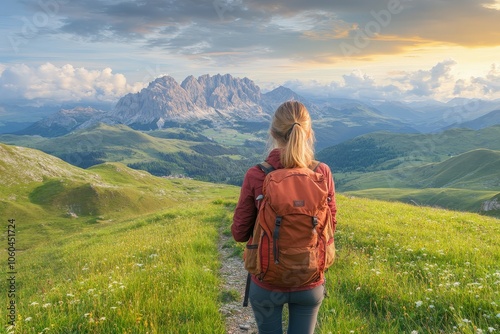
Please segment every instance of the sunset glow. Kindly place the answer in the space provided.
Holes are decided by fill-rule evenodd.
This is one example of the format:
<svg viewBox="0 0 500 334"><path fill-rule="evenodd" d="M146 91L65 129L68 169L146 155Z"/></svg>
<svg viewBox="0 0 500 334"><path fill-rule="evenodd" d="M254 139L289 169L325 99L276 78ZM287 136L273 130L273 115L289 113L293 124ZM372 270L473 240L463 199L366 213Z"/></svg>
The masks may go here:
<svg viewBox="0 0 500 334"><path fill-rule="evenodd" d="M423 99L449 100L455 97L500 98L499 58L500 54L500 2L490 0L470 1L368 0L349 2L319 0L313 1L270 1L218 0L206 2L103 1L30 0L5 4L0 31L5 38L0 49L0 99L39 99L65 101L72 95L71 90L79 85L78 75L85 76L86 85L95 86L98 79L106 82L101 95L77 96L83 100L116 100L121 93L136 91L158 76L170 75L179 80L191 75L226 73L252 79L265 90L287 83L299 91L315 89L319 95L332 94L331 88L351 85L352 89L371 89L379 98L400 100ZM67 92L41 92L44 85L62 89ZM398 87L389 94L383 89L391 85ZM363 79L346 82L346 78L353 75ZM431 89L417 90L417 85L426 85ZM59 82L74 81L73 88ZM45 84L34 86L37 80Z"/></svg>

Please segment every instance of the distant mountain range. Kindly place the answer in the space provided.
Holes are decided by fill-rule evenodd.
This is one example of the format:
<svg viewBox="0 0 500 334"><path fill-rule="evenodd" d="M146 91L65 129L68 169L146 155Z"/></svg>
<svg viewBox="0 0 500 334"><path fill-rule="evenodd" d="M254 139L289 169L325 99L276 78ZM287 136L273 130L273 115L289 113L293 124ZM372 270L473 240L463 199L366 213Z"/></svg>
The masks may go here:
<svg viewBox="0 0 500 334"><path fill-rule="evenodd" d="M203 124L214 127L233 128L239 126L242 131L251 131L256 123L261 130L267 126L274 110L283 102L289 100L299 100L307 106L315 122L315 129L318 141L318 150L363 134L384 130L402 133L429 132L448 127L470 126L477 129L499 123L498 112L488 116L488 113L500 110L500 101L465 100L457 99L448 103L432 102L409 103L385 101L365 102L347 99L311 99L300 95L286 87L281 86L265 94L251 79L218 74L213 76L203 75L197 78L190 76L186 78L179 84L174 78L167 76L156 79L140 92L123 96L110 111L98 108L77 106L73 108L65 108L15 133L19 135L38 135L46 137L56 137L100 123L112 124L125 124L135 129L148 130Z"/></svg>
<svg viewBox="0 0 500 334"><path fill-rule="evenodd" d="M126 95L119 100L111 111L106 112L89 107L85 108L79 107L69 110L62 110L22 130L15 134L39 135L50 137L60 136L75 130L87 128L98 123L115 124L124 124L137 129L159 129L178 124L205 121L226 125L239 121L248 122L269 122L272 113L279 104L289 99L306 100L285 87L280 87L270 92L263 94L258 86L248 78L234 78L230 74L213 76L205 75L196 78L192 76L187 77L181 84L177 83L174 78L167 76L156 79L138 93ZM313 104L306 102L312 113L317 113L317 109Z"/></svg>

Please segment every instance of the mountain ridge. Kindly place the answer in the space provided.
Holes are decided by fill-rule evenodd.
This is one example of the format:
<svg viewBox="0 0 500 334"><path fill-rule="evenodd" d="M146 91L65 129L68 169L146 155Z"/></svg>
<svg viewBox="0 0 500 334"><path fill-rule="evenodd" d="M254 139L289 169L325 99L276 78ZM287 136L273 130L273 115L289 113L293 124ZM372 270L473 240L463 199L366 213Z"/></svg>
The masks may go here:
<svg viewBox="0 0 500 334"><path fill-rule="evenodd" d="M242 79L233 77L229 74L222 75L218 74L213 76L203 75L197 78L188 75L180 84L173 78L169 76L158 78L151 82L148 87L135 94L127 94L118 101L114 109L109 113L109 117L116 121L127 125L140 124L152 124L161 129L167 121L186 122L207 119L215 121L221 121L231 118L252 121L264 121L269 118L269 110L264 110L262 106L262 99L260 88L247 78Z"/></svg>

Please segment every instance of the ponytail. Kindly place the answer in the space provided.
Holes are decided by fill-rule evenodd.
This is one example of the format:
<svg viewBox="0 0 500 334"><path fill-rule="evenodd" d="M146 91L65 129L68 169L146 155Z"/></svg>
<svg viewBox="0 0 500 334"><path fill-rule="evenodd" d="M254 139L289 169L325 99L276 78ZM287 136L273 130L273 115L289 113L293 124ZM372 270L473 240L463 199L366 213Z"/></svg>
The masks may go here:
<svg viewBox="0 0 500 334"><path fill-rule="evenodd" d="M309 113L306 107L301 103L297 101L288 101L278 107L274 115L270 129L270 133L273 140L274 147L278 147L282 149L280 157L282 165L286 168L304 167L305 168L310 166L314 157L314 134L311 125L311 121Z"/></svg>

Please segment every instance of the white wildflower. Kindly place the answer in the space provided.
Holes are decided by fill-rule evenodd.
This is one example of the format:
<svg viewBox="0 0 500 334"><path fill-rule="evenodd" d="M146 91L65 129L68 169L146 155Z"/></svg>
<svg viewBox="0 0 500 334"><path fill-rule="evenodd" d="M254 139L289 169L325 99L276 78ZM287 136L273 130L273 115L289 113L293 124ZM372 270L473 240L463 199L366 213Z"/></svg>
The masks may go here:
<svg viewBox="0 0 500 334"><path fill-rule="evenodd" d="M423 305L423 302L419 300L420 301L415 302L416 307L419 307Z"/></svg>
<svg viewBox="0 0 500 334"><path fill-rule="evenodd" d="M25 317L25 322L28 322L32 320L32 317L27 317L26 319Z"/></svg>

